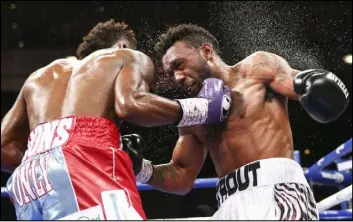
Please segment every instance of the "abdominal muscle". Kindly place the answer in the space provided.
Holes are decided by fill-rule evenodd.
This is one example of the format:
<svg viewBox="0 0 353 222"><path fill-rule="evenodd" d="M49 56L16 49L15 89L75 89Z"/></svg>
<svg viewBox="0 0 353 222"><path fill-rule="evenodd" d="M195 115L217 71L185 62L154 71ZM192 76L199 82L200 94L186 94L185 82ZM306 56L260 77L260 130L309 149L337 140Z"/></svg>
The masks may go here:
<svg viewBox="0 0 353 222"><path fill-rule="evenodd" d="M279 157L293 159L293 143L292 134L288 117L287 108L287 98L275 98L270 101L264 101L263 97L261 101L257 101L260 97L253 94L254 98L248 97L247 101L251 101L247 105L246 99L239 112L234 111L235 107L232 107L232 113L226 122L220 126L201 126L196 133L199 138L210 153L212 159L218 176L222 177L236 169L251 162L262 159Z"/></svg>

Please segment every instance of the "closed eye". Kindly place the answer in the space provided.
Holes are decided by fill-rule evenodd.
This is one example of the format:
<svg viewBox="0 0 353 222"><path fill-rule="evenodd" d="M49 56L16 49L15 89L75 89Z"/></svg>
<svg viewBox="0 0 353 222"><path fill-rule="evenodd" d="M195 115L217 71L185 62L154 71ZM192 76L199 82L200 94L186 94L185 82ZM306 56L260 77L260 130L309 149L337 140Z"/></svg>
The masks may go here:
<svg viewBox="0 0 353 222"><path fill-rule="evenodd" d="M175 65L175 69L179 70L183 68L182 67L183 62L180 62Z"/></svg>
<svg viewBox="0 0 353 222"><path fill-rule="evenodd" d="M179 61L173 61L171 64L170 68L167 71L166 69L166 74L170 77L174 76L175 69L176 70L181 70L182 68L182 66L183 62Z"/></svg>

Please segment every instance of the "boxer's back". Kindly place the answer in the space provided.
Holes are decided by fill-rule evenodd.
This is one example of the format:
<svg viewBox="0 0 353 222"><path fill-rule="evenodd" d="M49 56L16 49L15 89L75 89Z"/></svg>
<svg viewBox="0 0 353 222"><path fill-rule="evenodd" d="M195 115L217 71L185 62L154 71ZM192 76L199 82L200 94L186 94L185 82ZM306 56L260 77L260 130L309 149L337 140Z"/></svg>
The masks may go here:
<svg viewBox="0 0 353 222"><path fill-rule="evenodd" d="M123 54L117 51L120 49L110 48L96 51L82 60L70 59L59 59L40 69L30 76L24 85L23 90L27 108L27 113L31 129L35 128L38 124L68 116L97 116L106 118L116 122L118 121L114 108L114 92L115 80L122 66L124 60L121 56L133 54L132 50L122 50Z"/></svg>
<svg viewBox="0 0 353 222"><path fill-rule="evenodd" d="M69 81L71 76L73 67L77 60L69 59L58 59L33 73L26 81L23 87L23 96L26 103L26 109L31 129L35 128L38 124L55 119L60 118L61 114L61 110L67 87Z"/></svg>

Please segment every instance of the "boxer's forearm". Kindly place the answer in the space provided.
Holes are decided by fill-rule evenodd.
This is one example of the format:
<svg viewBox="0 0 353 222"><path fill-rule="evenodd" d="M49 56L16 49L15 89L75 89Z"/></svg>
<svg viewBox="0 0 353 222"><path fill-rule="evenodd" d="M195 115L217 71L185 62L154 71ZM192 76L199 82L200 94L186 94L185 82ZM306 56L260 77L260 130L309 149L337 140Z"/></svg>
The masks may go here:
<svg viewBox="0 0 353 222"><path fill-rule="evenodd" d="M174 124L179 122L182 116L181 108L178 102L161 97L155 95L150 93L144 92L143 93L139 92L140 93L135 93L131 99L125 103L119 111L119 117L122 119L138 125L149 127L153 126L166 125Z"/></svg>
<svg viewBox="0 0 353 222"><path fill-rule="evenodd" d="M161 191L174 194L183 195L187 194L190 190L192 190L194 184L194 180L188 177L183 171L183 170L170 163L168 164L154 165L154 169L153 174L151 180L147 183L150 185L154 188Z"/></svg>
<svg viewBox="0 0 353 222"><path fill-rule="evenodd" d="M3 146L3 144L2 143L1 150L1 171L3 171L11 173L16 169L16 167L20 165L22 159L24 154L22 144L17 142L10 142Z"/></svg>

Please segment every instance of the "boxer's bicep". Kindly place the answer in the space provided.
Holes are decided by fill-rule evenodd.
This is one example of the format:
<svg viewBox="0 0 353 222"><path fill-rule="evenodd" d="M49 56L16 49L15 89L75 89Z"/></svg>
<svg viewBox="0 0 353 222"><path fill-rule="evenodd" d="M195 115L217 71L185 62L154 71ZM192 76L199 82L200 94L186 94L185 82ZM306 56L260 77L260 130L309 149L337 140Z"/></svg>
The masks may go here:
<svg viewBox="0 0 353 222"><path fill-rule="evenodd" d="M126 61L123 65L117 77L115 84L115 91L114 89L115 97L115 109L118 115L123 116L124 110L133 105L134 99L134 94L145 92L149 92L149 87L139 66L139 64L132 61Z"/></svg>
<svg viewBox="0 0 353 222"><path fill-rule="evenodd" d="M29 126L29 122L26 110L26 103L23 96L23 90L21 90L19 94L17 99L12 107L4 117L1 122L1 167L2 171L12 172L20 163L24 154L26 147L26 142L30 131Z"/></svg>
<svg viewBox="0 0 353 222"><path fill-rule="evenodd" d="M275 91L280 94L294 100L298 100L299 96L295 93L294 88L294 81L293 81L295 76L299 71L290 68L288 64L284 66L284 69L278 71L274 77L272 81L269 82L269 86Z"/></svg>
<svg viewBox="0 0 353 222"><path fill-rule="evenodd" d="M131 56L125 56L125 60L122 65L116 80L115 89L116 99L126 99L128 95L128 97L133 97L137 93L149 92L149 84L153 81L154 71L154 66L150 58L141 53L134 56L130 55Z"/></svg>
<svg viewBox="0 0 353 222"><path fill-rule="evenodd" d="M253 55L248 63L248 68L247 73L250 73L250 77L270 86L274 91L282 95L296 100L299 98L296 94L294 90L293 79L299 71L291 68L285 59L275 54L270 53L266 52L258 52Z"/></svg>

